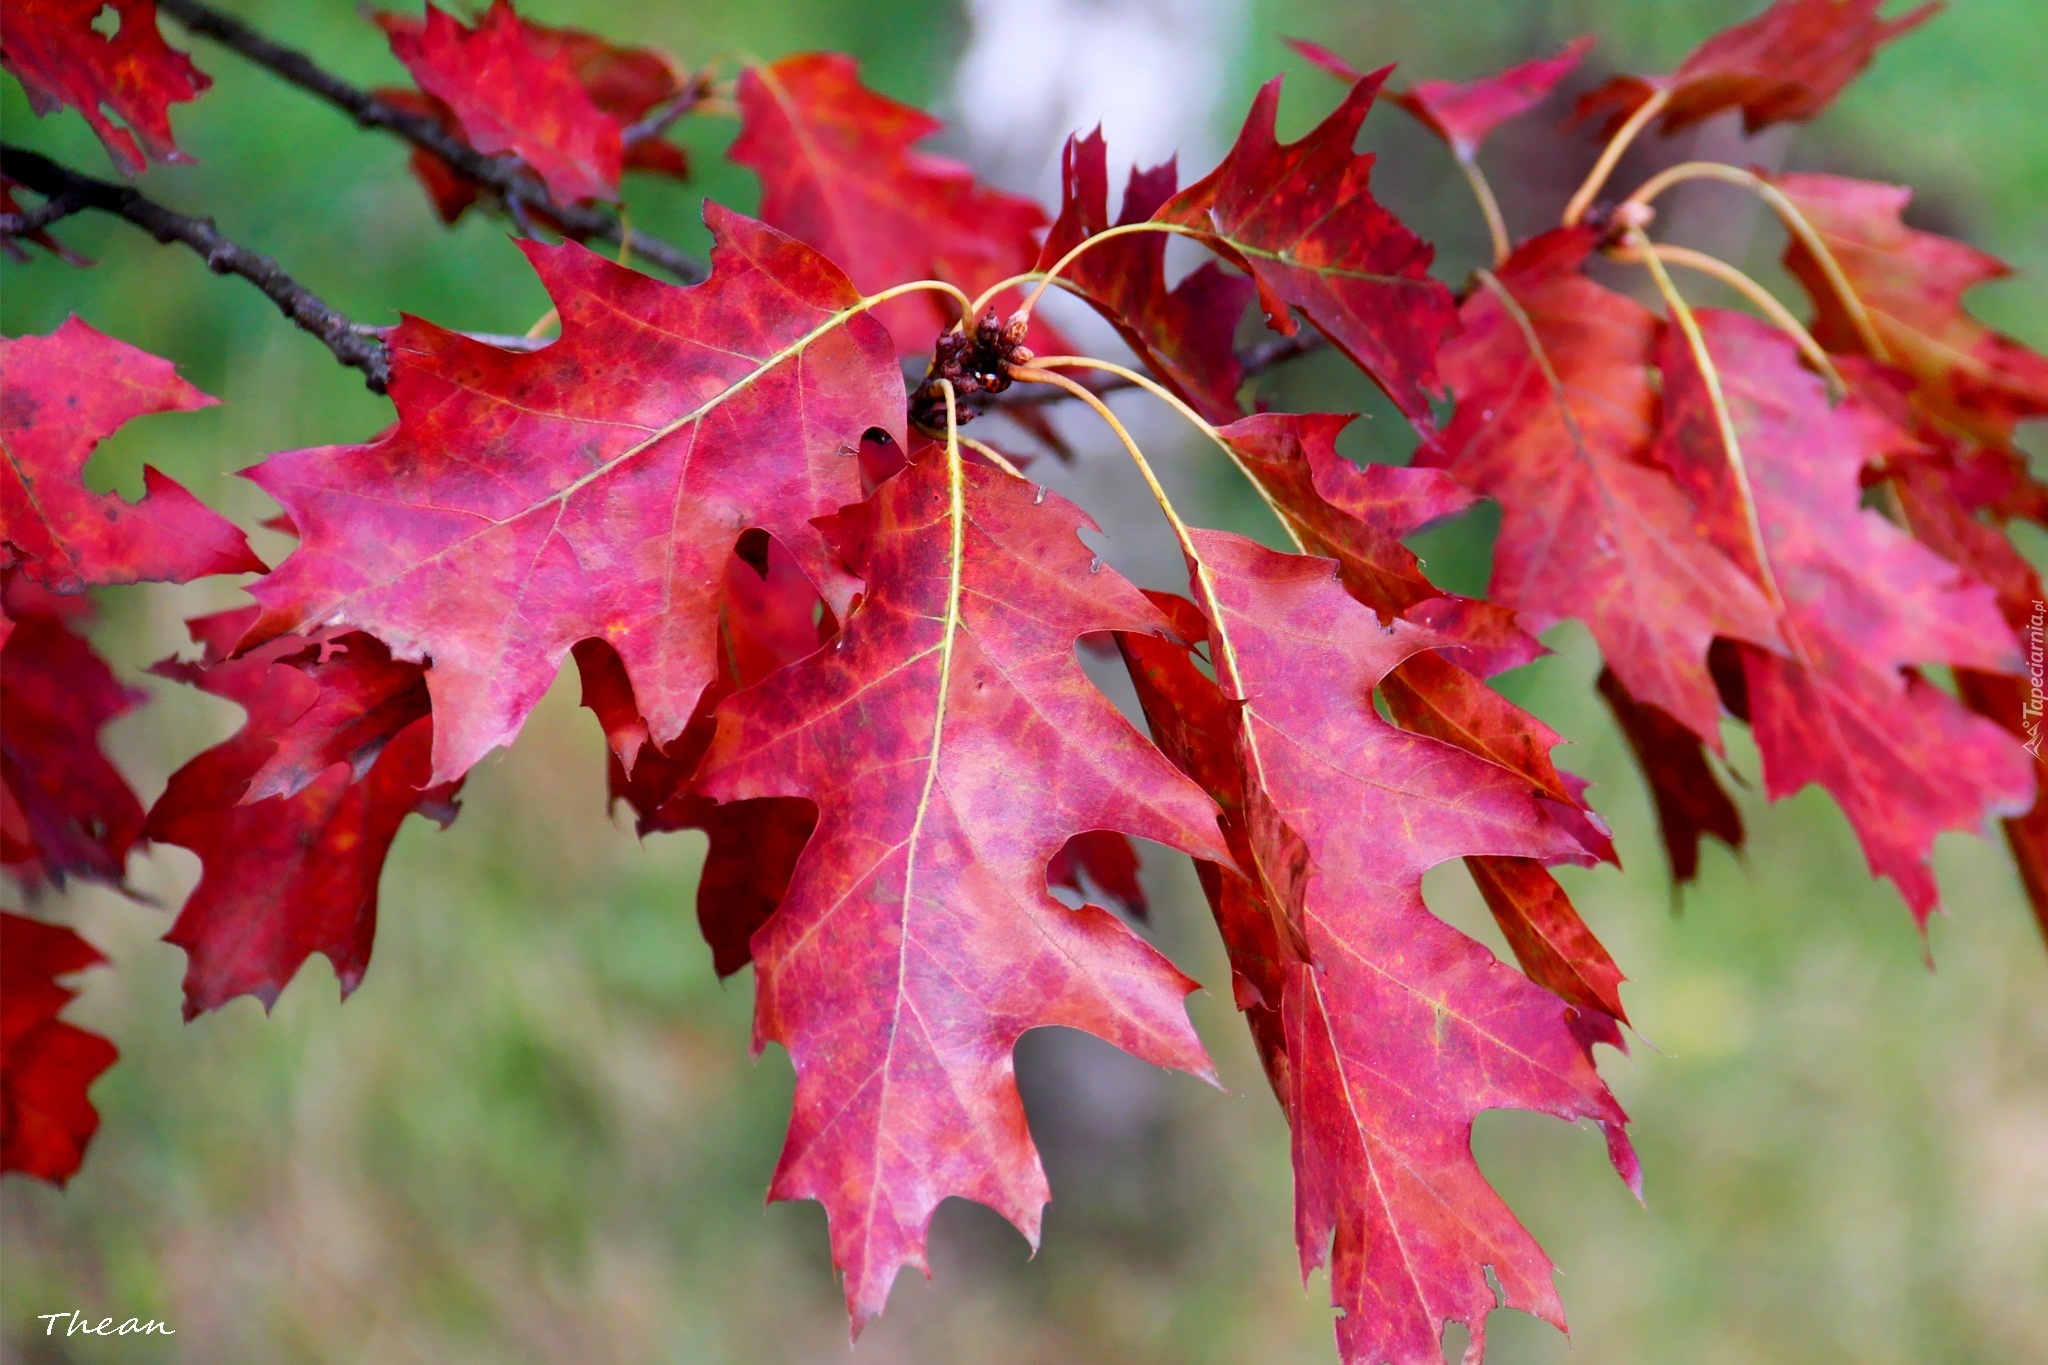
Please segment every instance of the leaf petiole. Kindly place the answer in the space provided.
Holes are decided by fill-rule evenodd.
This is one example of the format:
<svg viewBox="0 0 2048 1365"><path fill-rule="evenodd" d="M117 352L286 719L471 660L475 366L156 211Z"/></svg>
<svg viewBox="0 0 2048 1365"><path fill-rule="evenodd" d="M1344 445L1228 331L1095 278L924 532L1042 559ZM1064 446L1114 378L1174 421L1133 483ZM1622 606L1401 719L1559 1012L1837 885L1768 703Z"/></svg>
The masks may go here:
<svg viewBox="0 0 2048 1365"><path fill-rule="evenodd" d="M1662 112L1670 98L1669 90L1659 90L1652 93L1611 138L1585 180L1569 201L1562 220L1563 227L1571 227L1578 224L1610 177L1627 149L1654 118Z"/></svg>
<svg viewBox="0 0 2048 1365"><path fill-rule="evenodd" d="M1826 379L1837 401L1847 395L1847 385L1830 357L1808 330L1776 297L1746 273L1714 256L1681 246L1653 242L1648 249L1667 265L1679 265L1719 280L1751 302L1796 343L1810 364ZM1632 247L1609 252L1614 259L1627 263L1647 264L1638 249Z"/></svg>

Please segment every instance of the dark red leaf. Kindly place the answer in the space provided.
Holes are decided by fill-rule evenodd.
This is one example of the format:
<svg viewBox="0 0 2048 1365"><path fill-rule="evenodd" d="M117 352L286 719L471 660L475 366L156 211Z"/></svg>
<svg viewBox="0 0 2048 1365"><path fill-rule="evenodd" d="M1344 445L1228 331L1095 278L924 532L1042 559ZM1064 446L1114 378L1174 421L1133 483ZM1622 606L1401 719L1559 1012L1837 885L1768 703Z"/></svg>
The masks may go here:
<svg viewBox="0 0 2048 1365"><path fill-rule="evenodd" d="M1149 911L1146 896L1139 879L1140 864L1137 852L1127 836L1113 831L1101 830L1078 833L1054 856L1047 873L1049 886L1066 888L1085 897L1092 888L1133 918L1144 919Z"/></svg>
<svg viewBox="0 0 2048 1365"><path fill-rule="evenodd" d="M1718 745L1718 701L1704 661L1716 634L1772 646L1778 638L1768 601L1727 555L1693 533L1693 507L1670 475L1649 460L1659 405L1647 372L1662 325L1648 310L1577 273L1595 239L1590 231L1564 229L1527 242L1501 269L1497 278L1512 307L1491 287L1476 288L1463 307L1464 332L1444 349L1443 371L1458 399L1457 413L1437 448L1424 447L1417 462L1445 466L1468 486L1499 501L1504 513L1488 596L1520 613L1538 630L1568 615L1582 619L1632 694L1667 711L1712 745Z"/></svg>
<svg viewBox="0 0 2048 1365"><path fill-rule="evenodd" d="M166 45L158 28L154 0L12 0L0 13L0 63L20 80L35 113L44 116L67 104L79 110L101 140L111 160L125 175L140 175L151 158L165 162L189 162L193 159L176 146L170 124L169 105L196 99L212 83L184 54ZM104 11L112 10L116 26L110 37L97 26Z"/></svg>
<svg viewBox="0 0 2048 1365"><path fill-rule="evenodd" d="M136 416L209 407L217 402L178 378L171 363L101 334L73 315L49 335L0 339L0 435L7 457L0 475L0 538L15 548L21 574L56 592L75 593L88 586L153 581L183 582L213 574L263 571L241 532L151 466L144 469L146 497L132 505L115 493L95 494L86 487L82 473L97 444Z"/></svg>
<svg viewBox="0 0 2048 1365"><path fill-rule="evenodd" d="M1494 918L1529 977L1573 1005L1626 1022L1618 988L1626 980L1602 944L1593 935L1553 875L1539 862L1528 858L1468 857L1465 861ZM1622 1047L1618 1030L1598 1039Z"/></svg>
<svg viewBox="0 0 2048 1365"><path fill-rule="evenodd" d="M497 0L472 29L429 3L423 23L379 14L394 55L405 65L423 91L444 103L455 115L469 144L487 155L514 153L543 180L551 197L561 203L617 199L624 154L619 119L600 109L578 75L577 64L552 36L544 37L515 14L509 0Z"/></svg>
<svg viewBox="0 0 2048 1365"><path fill-rule="evenodd" d="M93 1081L119 1058L117 1050L103 1037L56 1018L76 994L55 979L106 962L102 955L71 930L0 910L0 1171L16 1171L62 1186L77 1171L100 1119L86 1094Z"/></svg>
<svg viewBox="0 0 2048 1365"><path fill-rule="evenodd" d="M761 218L818 250L844 270L862 291L871 293L919 279L944 279L972 296L1002 279L1032 269L1046 217L1035 202L980 185L966 166L913 148L941 127L936 119L863 86L851 57L807 52L742 70L737 88L743 128L727 154L761 178ZM924 293L885 304L879 313L903 354L928 354L939 331L956 321L958 306L937 293ZM1022 298L1011 290L995 302L1006 315ZM1044 354L1049 334L1037 323L1030 343Z"/></svg>
<svg viewBox="0 0 2048 1365"><path fill-rule="evenodd" d="M1662 841L1669 858L1673 881L1681 885L1697 879L1700 839L1711 834L1733 850L1743 847L1745 834L1740 815L1709 764L1700 737L1665 712L1631 697L1610 667L1600 673L1598 687L1639 766L1658 815Z"/></svg>
<svg viewBox="0 0 2048 1365"><path fill-rule="evenodd" d="M1297 329L1289 306L1302 314L1372 377L1421 432L1434 431L1430 399L1441 392L1435 364L1438 347L1457 328L1456 308L1448 289L1427 274L1434 251L1373 198L1368 187L1375 156L1355 153L1353 143L1387 72L1362 78L1333 113L1297 143L1280 144L1275 132L1280 90L1279 77L1261 88L1234 147L1215 171L1162 205L1154 220L1184 226L1255 279L1268 325L1289 336Z"/></svg>
<svg viewBox="0 0 2048 1365"><path fill-rule="evenodd" d="M853 587L810 521L860 497L857 449L867 429L903 432L905 389L892 347L844 276L801 243L712 205L714 277L697 288L676 289L573 246L523 245L562 313L562 337L540 351L510 353L408 318L393 335L396 429L374 445L276 455L249 475L283 504L304 540L278 570L250 588L267 609L257 634L341 624L376 634L399 659L428 659L435 724L435 782L450 780L514 734L577 640L607 639L621 654L654 743L674 741L716 675L721 568L748 527L768 529L840 611Z"/></svg>
<svg viewBox="0 0 2048 1365"><path fill-rule="evenodd" d="M1067 502L993 470L927 457L827 525L868 590L832 645L722 703L701 789L719 800L804 796L817 804L820 819L779 911L755 937L758 1045L777 1040L789 1049L798 1074L794 1117L770 1197L823 1201L856 1327L880 1309L900 1266L923 1263L926 1226L940 1199L956 1194L993 1206L1035 1242L1047 1191L1012 1075L1012 1047L1025 1029L1058 1024L1089 1030L1147 1060L1208 1075L1209 1063L1181 1008L1191 982L1104 910L1064 908L1047 893L1046 865L1074 833L1107 828L1226 860L1210 802L1131 729L1077 667L1077 637L1106 630L1164 631L1166 621L1077 537L1090 523Z"/></svg>
<svg viewBox="0 0 2048 1365"><path fill-rule="evenodd" d="M36 603L19 582L7 585L7 617L13 624L0 651L0 793L0 863L26 887L75 876L121 886L128 853L143 831L143 809L126 780L101 752L98 733L108 722L145 702L146 695L121 685L88 642L71 631L50 602Z"/></svg>
<svg viewBox="0 0 2048 1365"><path fill-rule="evenodd" d="M1776 122L1811 120L1869 65L1878 49L1932 17L1943 6L1936 0L1891 21L1879 16L1888 0L1776 0L1764 13L1709 38L1672 74L1654 77L1618 76L1580 99L1579 117L1611 114L1610 131L1659 90L1668 95L1661 128L1667 135L1734 108L1743 111L1745 128L1752 134Z"/></svg>
<svg viewBox="0 0 2048 1365"><path fill-rule="evenodd" d="M198 854L203 874L166 938L188 953L184 1011L188 1019L248 993L269 1008L312 952L324 953L333 965L344 998L362 984L376 928L378 884L389 848L407 814L419 812L445 825L453 819L459 782L428 787L432 719L372 702L391 692L390 674L409 667L416 701L424 692L418 665L393 665L376 642L357 632L315 642L284 636L236 658L229 654L255 619L257 608L242 608L188 622L204 653L197 664L166 660L152 670L243 706L248 718L240 732L179 768L149 814L148 836ZM318 773L295 772L292 794L260 798L250 784L280 750L281 739L297 744L300 754L332 753L335 761ZM388 732L372 739L367 732L379 722Z"/></svg>
<svg viewBox="0 0 2048 1365"><path fill-rule="evenodd" d="M1233 346L1237 326L1254 289L1252 282L1206 262L1170 289L1166 281L1166 234L1135 233L1085 250L1059 278L1107 318L1155 376L1211 422L1227 423L1242 415L1236 395L1244 377ZM1175 193L1178 172L1173 160L1148 170L1131 170L1115 224L1108 217L1106 147L1100 128L1085 137L1070 137L1062 154L1062 206L1040 252L1036 269L1049 270L1076 246L1109 228L1145 222Z"/></svg>

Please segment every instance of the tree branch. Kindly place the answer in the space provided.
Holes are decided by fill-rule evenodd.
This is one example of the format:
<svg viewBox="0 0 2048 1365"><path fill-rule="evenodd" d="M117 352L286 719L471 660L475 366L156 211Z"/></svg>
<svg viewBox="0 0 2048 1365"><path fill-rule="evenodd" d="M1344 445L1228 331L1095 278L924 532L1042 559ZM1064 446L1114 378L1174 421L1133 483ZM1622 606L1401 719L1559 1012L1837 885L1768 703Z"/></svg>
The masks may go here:
<svg viewBox="0 0 2048 1365"><path fill-rule="evenodd" d="M486 185L502 196L509 207L536 210L560 224L569 235L621 246L685 283L699 283L709 275L705 264L664 241L625 227L615 213L600 206L556 203L543 186L515 157L484 155L429 117L403 110L331 74L300 51L275 42L239 20L197 0L158 0L157 9L172 16L193 32L220 43L347 113L359 126L390 132L441 158L461 174Z"/></svg>
<svg viewBox="0 0 2048 1365"><path fill-rule="evenodd" d="M43 209L71 203L122 218L150 232L160 243L180 242L198 253L214 273L238 275L259 287L293 323L322 341L341 363L362 370L372 391L384 393L390 377L388 348L377 330L354 323L292 279L275 260L224 238L210 219L193 218L160 205L131 188L89 178L24 148L0 146L0 174L47 199ZM21 215L25 221L39 216L33 212Z"/></svg>

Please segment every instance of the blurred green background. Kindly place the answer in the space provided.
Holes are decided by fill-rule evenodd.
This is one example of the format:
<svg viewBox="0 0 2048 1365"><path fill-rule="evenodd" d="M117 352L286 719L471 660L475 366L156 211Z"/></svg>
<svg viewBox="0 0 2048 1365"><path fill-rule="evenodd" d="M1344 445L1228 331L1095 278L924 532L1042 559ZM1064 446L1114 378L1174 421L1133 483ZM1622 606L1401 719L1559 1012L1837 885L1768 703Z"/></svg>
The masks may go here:
<svg viewBox="0 0 2048 1365"><path fill-rule="evenodd" d="M252 1000L181 1026L178 951L158 941L197 867L183 850L158 849L133 868L155 907L87 889L40 908L77 924L112 957L68 1016L111 1035L124 1059L93 1091L106 1122L68 1192L11 1179L0 1192L0 1349L8 1360L764 1362L845 1360L845 1324L815 1205L762 1206L792 1087L781 1052L748 1061L749 983L717 984L691 918L698 835L639 842L605 816L601 741L567 686L553 692L513 750L478 769L452 831L412 822L387 871L374 967L345 1009L317 958L267 1017ZM1482 1163L1560 1266L1573 1338L1512 1312L1493 1319L1495 1362L2014 1362L2048 1359L2048 962L2000 846L1955 836L1938 856L1948 908L1924 948L1895 893L1869 880L1845 820L1815 791L1771 809L1745 795L1753 846L1739 860L1717 847L1676 911L1641 788L1589 685L1598 665L1581 632L1507 685L1577 743L1560 756L1597 783L1629 869L1566 874L1587 918L1622 963L1641 1042L1603 1064L1637 1125L1648 1207L1614 1181L1595 1135L1527 1114L1489 1114L1477 1131ZM1230 1093L1156 1073L1079 1034L1029 1036L1019 1066L1055 1191L1039 1256L986 1209L949 1202L935 1221L932 1284L908 1275L853 1357L864 1362L1314 1362L1334 1359L1321 1276L1304 1292L1293 1264L1286 1132L1230 1006L1226 967L1187 869L1150 858L1158 941L1206 990L1191 1004ZM400 308L471 330L524 331L546 304L495 221L442 230L405 172L403 149L165 24L217 83L175 120L198 165L152 171L144 187L268 253L357 319L390 322ZM46 332L68 313L175 361L223 407L137 422L102 449L91 478L135 495L147 459L250 526L271 510L234 472L273 450L367 437L390 411L247 288L114 222L76 219L61 234L100 264L4 266L4 331ZM1896 179L1919 187L1916 218L2014 260L2024 277L1978 297L1978 311L2038 346L2048 342L2048 143L2039 126L2048 22L2039 0L1967 0L1895 49L1818 125L1747 148L1725 128L1644 151L1625 174L1695 151ZM1131 1L1125 13L1208 46L1217 80L1173 94L1194 169L1224 144L1258 81L1291 70L1285 128L1301 130L1337 93L1284 52L1282 35L1316 37L1364 66L1398 59L1409 76L1473 76L1593 31L1603 38L1586 71L1666 69L1703 35L1752 8L1707 0ZM692 64L726 51L850 50L881 90L965 116L1030 102L1044 59L1004 83L954 82L963 52L1005 71L1003 7L837 0L529 0L530 17L665 46ZM1445 278L1462 278L1484 238L1450 162L1395 112L1371 121L1383 199L1442 246ZM156 704L110 728L109 745L147 799L177 763L238 724L234 708L151 679ZM1523 229L1554 212L1592 152L1550 109L1506 133L1486 158ZM368 85L403 74L349 2L241 3L231 8ZM183 645L179 619L238 597L223 584L107 593L99 641L128 674ZM1082 464L1051 476L1099 512L1120 565L1166 587L1173 568L1120 467L1077 425ZM635 222L695 245L698 196L751 208L753 184L718 159L732 124L708 119L684 128L703 174L695 185L629 184ZM1748 207L1708 188L1672 207L1667 232L1729 253L1777 285L1775 236ZM1314 361L1270 390L1284 406L1367 407L1359 455L1405 460L1400 428L1338 366ZM1263 534L1253 507L1168 425L1148 429L1201 517ZM105 159L75 114L37 121L5 81L5 135L105 176ZM1048 0L1031 11L1041 55L1092 56L1112 0ZM36 1314L71 1310L168 1320L171 1340L45 1339ZM1489 519L1480 515L1424 546L1448 587L1484 584ZM1440 869L1427 888L1437 911L1504 951L1463 876ZM964 141L952 149L1014 168L1020 147ZM1754 779L1754 749L1731 731L1733 769ZM1021 151L1027 166L1050 157L1059 128Z"/></svg>

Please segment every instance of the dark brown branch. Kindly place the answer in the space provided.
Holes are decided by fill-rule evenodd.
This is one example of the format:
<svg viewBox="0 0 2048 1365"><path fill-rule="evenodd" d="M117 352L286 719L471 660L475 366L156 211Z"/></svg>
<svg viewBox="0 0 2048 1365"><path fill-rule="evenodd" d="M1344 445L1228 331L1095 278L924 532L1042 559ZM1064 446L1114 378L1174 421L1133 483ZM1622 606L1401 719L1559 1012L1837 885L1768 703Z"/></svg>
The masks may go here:
<svg viewBox="0 0 2048 1365"><path fill-rule="evenodd" d="M195 218L168 209L131 188L86 177L25 148L0 146L0 174L47 199L44 208L64 201L125 219L151 233L160 243L180 242L195 251L215 273L239 275L263 291L291 321L323 342L341 363L362 370L372 391L385 392L390 376L388 348L377 330L354 323L293 280L273 259L228 240L209 219Z"/></svg>
<svg viewBox="0 0 2048 1365"><path fill-rule="evenodd" d="M158 10L171 15L193 32L220 43L347 113L359 126L391 132L441 158L461 174L494 189L514 211L534 210L560 225L570 236L626 246L632 254L686 283L699 283L709 275L705 264L668 243L624 226L615 213L600 206L556 203L541 183L513 156L485 156L429 117L403 110L331 74L303 53L271 40L239 20L197 0L158 0Z"/></svg>
<svg viewBox="0 0 2048 1365"><path fill-rule="evenodd" d="M0 213L0 237L20 236L26 237L39 232L54 223L81 211L88 206L77 193L66 193L51 197L43 204L31 210L19 213Z"/></svg>

